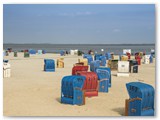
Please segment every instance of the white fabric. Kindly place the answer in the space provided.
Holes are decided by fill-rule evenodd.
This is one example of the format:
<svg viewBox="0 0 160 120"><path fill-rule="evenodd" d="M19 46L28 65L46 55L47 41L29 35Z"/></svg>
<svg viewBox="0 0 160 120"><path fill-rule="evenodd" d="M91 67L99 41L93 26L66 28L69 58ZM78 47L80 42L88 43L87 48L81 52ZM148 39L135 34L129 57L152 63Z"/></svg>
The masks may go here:
<svg viewBox="0 0 160 120"><path fill-rule="evenodd" d="M123 49L123 54L126 54L127 52L131 54L131 49Z"/></svg>
<svg viewBox="0 0 160 120"><path fill-rule="evenodd" d="M121 73L128 73L129 71L129 62L127 61L118 61L118 72Z"/></svg>
<svg viewBox="0 0 160 120"><path fill-rule="evenodd" d="M10 77L11 75L11 65L8 63L3 63L3 77Z"/></svg>

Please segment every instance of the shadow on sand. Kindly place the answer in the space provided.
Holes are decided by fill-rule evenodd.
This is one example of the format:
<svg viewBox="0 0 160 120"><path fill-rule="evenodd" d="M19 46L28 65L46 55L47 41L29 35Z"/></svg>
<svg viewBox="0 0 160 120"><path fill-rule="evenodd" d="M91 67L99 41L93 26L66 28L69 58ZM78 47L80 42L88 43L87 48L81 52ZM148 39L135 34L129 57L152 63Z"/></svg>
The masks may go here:
<svg viewBox="0 0 160 120"><path fill-rule="evenodd" d="M116 76L117 78L117 74L113 74L110 76Z"/></svg>
<svg viewBox="0 0 160 120"><path fill-rule="evenodd" d="M116 108L112 109L112 110L118 113L123 116L125 115L125 108Z"/></svg>
<svg viewBox="0 0 160 120"><path fill-rule="evenodd" d="M61 99L60 98L56 98L56 101L60 103L61 103Z"/></svg>

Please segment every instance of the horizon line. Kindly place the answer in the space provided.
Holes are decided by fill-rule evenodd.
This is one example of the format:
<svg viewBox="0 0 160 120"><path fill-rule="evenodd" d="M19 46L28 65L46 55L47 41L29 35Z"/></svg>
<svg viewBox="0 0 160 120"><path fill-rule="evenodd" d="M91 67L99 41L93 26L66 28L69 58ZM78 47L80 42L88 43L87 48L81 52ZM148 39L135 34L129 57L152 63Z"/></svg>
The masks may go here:
<svg viewBox="0 0 160 120"><path fill-rule="evenodd" d="M62 45L147 45L156 44L154 43L123 43L117 44L111 43L109 44L105 43L107 44L102 43L104 44L98 44L94 43L96 44L82 43L65 43L67 44L61 43L2 43L5 44L49 44Z"/></svg>

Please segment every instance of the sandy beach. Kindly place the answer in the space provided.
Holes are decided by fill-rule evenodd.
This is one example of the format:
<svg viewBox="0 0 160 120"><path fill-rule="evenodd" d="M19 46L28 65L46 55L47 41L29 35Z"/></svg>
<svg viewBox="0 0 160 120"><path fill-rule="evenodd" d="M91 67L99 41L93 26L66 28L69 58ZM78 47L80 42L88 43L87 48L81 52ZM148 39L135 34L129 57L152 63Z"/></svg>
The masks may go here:
<svg viewBox="0 0 160 120"><path fill-rule="evenodd" d="M86 104L81 106L65 104L61 104L60 100L61 90L61 81L64 76L71 75L73 64L78 62L78 58L82 58L82 56L78 56L74 55L63 56L64 60L64 68L56 68L55 72L43 72L44 64L44 58L48 58L56 60L61 57L59 54L49 54L49 53L41 55L31 55L30 58L24 58L24 53L18 53L18 57L13 57L13 52L8 56L4 56L4 59L8 59L11 66L11 78L3 78L3 115L6 116L124 116L125 100L129 98L126 88L126 83L141 80L141 81L151 85L155 88L155 58L153 63L149 64L141 64L138 69L139 69L138 73L130 73L130 77L117 77L116 75L117 71L112 71L112 87L110 88L108 93L98 93L98 97L86 98Z"/></svg>

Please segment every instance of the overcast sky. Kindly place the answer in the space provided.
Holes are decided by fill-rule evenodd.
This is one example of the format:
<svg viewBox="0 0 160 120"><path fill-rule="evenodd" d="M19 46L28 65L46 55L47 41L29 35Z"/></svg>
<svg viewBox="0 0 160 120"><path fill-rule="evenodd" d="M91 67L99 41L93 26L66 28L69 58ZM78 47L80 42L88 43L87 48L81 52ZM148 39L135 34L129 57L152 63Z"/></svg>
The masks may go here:
<svg viewBox="0 0 160 120"><path fill-rule="evenodd" d="M3 16L4 39L4 43L49 43L64 44L68 43L77 44L112 44L135 43L155 43L155 5L151 4L141 5L143 4L135 5L131 4L121 5L113 5L109 4L97 5L88 5L90 4L83 5L77 4L79 5L65 5L43 4L39 5L33 4L15 5L17 4L11 5L7 4L3 6L4 10Z"/></svg>

